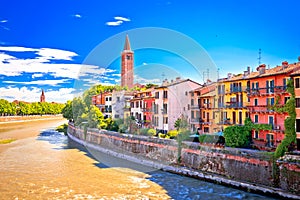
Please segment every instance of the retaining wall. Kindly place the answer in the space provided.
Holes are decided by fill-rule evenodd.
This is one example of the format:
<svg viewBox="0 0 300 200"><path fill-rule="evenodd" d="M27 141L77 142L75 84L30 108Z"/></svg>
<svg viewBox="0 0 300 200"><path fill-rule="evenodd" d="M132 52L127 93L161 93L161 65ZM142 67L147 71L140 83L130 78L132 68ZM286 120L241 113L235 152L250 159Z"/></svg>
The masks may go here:
<svg viewBox="0 0 300 200"><path fill-rule="evenodd" d="M154 137L131 135L117 133L104 130L92 129L87 129L86 132L82 129L75 127L69 123L68 133L83 141L98 145L105 149L137 158L142 162L152 161L165 166L179 166L198 171L211 174L219 175L233 181L239 181L251 183L253 185L262 185L270 187L274 185L272 174L272 164L271 157L266 153L256 151L227 148L219 148L202 146L197 143L187 142L183 142L181 148L178 148L178 144L176 140L154 138ZM291 163L286 160L279 163L280 173L280 189L299 195L300 175L300 165L296 162ZM178 159L181 155L181 161L178 165ZM180 153L177 149L181 149ZM299 159L299 157L293 159Z"/></svg>

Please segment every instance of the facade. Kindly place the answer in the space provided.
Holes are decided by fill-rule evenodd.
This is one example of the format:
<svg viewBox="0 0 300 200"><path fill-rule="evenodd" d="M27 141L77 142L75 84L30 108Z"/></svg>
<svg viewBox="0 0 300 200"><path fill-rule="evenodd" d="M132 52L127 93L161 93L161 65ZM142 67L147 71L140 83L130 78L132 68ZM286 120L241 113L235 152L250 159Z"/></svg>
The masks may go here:
<svg viewBox="0 0 300 200"><path fill-rule="evenodd" d="M135 93L133 98L130 101L131 108L130 113L131 111L131 116L134 116L137 121L141 126L145 128L147 127L148 128L152 127L152 122L151 124L152 116L152 105L154 101L154 98L152 94L154 88L151 88L146 90L138 92Z"/></svg>
<svg viewBox="0 0 300 200"><path fill-rule="evenodd" d="M247 83L250 72L249 66L246 72L245 70L244 73L239 75L232 75L230 72L227 77L218 81L217 88L217 97L218 105L217 109L219 114L218 115L217 123L221 126L221 130L223 130L227 127L233 125L243 125L245 120L249 115L247 107L249 101L247 95Z"/></svg>
<svg viewBox="0 0 300 200"><path fill-rule="evenodd" d="M40 102L45 102L45 97L44 90L42 88L42 93L40 97Z"/></svg>
<svg viewBox="0 0 300 200"><path fill-rule="evenodd" d="M191 111L190 98L189 93L193 90L200 87L200 84L193 81L189 79L182 80L178 77L175 81L171 81L170 84L166 79L163 83L162 86L155 88L154 93L155 100L153 106L153 111L152 120L154 128L161 132L166 132L169 130L175 129L174 124L175 126L175 121L179 118L183 117L187 119L190 124L191 118Z"/></svg>
<svg viewBox="0 0 300 200"><path fill-rule="evenodd" d="M300 150L300 70L294 70L296 71L292 73L291 76L293 78L294 82L295 93L296 109L296 126L295 124L296 132L297 150ZM298 61L299 59L298 66L300 66L300 57L299 56Z"/></svg>
<svg viewBox="0 0 300 200"><path fill-rule="evenodd" d="M133 88L134 74L134 53L131 49L131 48L128 35L126 35L125 43L124 48L121 54L121 86L124 87Z"/></svg>
<svg viewBox="0 0 300 200"><path fill-rule="evenodd" d="M198 102L199 102L200 114L200 124L199 128L202 133L212 133L220 131L220 129L219 125L215 122L216 109L215 107L216 103L215 99L216 95L216 84L214 83L210 83L212 84L206 85L200 90L200 94Z"/></svg>
<svg viewBox="0 0 300 200"><path fill-rule="evenodd" d="M131 100L133 96L131 93L124 90L118 91L117 92L116 90L112 92L112 99L111 103L112 107L112 119L123 119L124 117L124 113L126 109L126 102Z"/></svg>
<svg viewBox="0 0 300 200"><path fill-rule="evenodd" d="M253 141L255 146L260 149L271 148L275 148L284 138L284 120L288 117L288 113L284 112L277 112L276 109L277 108L283 107L290 97L290 94L286 91L288 79L289 79L291 74L300 67L299 63L297 64L288 64L287 62L283 62L281 66L278 66L270 69L266 69L266 65L263 64L258 67L256 72L252 72L249 78L248 85L248 96L250 101L250 105L248 107L250 115L251 120L256 124L271 124L272 130L261 130L259 131L253 130L252 135Z"/></svg>
<svg viewBox="0 0 300 200"><path fill-rule="evenodd" d="M191 94L191 129L193 132L197 130L200 133L212 133L220 131L220 128L216 120L217 113L216 106L217 101L216 98L216 83L207 83L202 86L190 92Z"/></svg>

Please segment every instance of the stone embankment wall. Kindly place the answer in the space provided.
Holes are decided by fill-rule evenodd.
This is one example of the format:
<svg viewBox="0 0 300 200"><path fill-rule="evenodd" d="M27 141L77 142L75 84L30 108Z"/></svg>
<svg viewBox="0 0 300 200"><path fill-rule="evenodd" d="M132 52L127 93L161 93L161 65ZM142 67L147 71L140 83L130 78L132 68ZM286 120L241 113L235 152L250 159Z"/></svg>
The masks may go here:
<svg viewBox="0 0 300 200"><path fill-rule="evenodd" d="M35 115L19 116L0 116L0 123L7 122L13 122L24 121L33 120L50 119L57 119L62 118L62 115L60 114L58 115Z"/></svg>
<svg viewBox="0 0 300 200"><path fill-rule="evenodd" d="M205 146L190 142L183 142L181 148L178 148L178 144L176 140L160 139L152 137L144 136L121 134L104 130L92 129L85 130L75 127L69 123L68 133L83 141L101 146L102 148L137 158L142 162L147 163L150 161L162 164L157 166L176 166L184 167L205 173L217 175L235 181L249 182L253 185L262 185L270 187L274 185L272 174L273 169L271 156L267 153L256 151L227 148L218 148ZM288 168L286 163L282 162L280 164L280 185L282 190L299 195L299 189L300 165L296 163L288 163ZM181 156L181 162L177 163L179 156ZM181 149L180 153L177 149Z"/></svg>

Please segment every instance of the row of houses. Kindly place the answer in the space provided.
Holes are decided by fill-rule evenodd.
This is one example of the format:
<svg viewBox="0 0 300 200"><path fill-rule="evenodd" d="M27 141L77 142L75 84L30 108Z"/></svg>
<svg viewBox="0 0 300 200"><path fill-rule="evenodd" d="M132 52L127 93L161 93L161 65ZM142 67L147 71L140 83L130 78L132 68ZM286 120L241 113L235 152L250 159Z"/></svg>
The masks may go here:
<svg viewBox="0 0 300 200"><path fill-rule="evenodd" d="M265 64L259 65L255 71L251 71L249 66L243 73L236 75L229 73L227 77L220 79L215 82L208 81L204 84L200 84L193 80L176 78L175 80L164 80L161 86L153 87L149 89L134 92L122 91L116 91L104 93L94 96L92 100L94 105L98 106L101 111L106 115L114 119L134 116L140 126L156 129L161 132L166 132L175 128L175 121L179 118L184 118L188 121L191 131L197 131L200 133L214 133L222 131L228 126L237 125L243 125L246 118L250 118L254 123L261 124L271 124L272 130L253 131L252 134L254 145L261 149L275 147L281 142L284 137L284 120L288 117L288 113L275 111L274 106L281 107L289 100L290 94L286 91L288 79L293 78L295 86L297 119L295 124L297 133L297 143L300 145L300 62L291 64L285 61L279 66L272 68L267 68Z"/></svg>

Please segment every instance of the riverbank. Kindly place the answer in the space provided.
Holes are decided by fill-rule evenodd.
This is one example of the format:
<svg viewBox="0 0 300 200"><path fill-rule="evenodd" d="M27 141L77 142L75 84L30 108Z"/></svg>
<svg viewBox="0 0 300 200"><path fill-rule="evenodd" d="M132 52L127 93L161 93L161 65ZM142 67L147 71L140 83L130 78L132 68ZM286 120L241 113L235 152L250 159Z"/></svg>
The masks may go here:
<svg viewBox="0 0 300 200"><path fill-rule="evenodd" d="M221 151L215 150L209 152L204 150L200 151L196 149L184 147L183 149L182 160L186 162L182 165L176 165L175 162L178 151L176 145L172 144L173 141L163 140L159 140L148 138L142 138L138 136L123 136L119 134L107 133L105 131L89 130L85 133L82 129L73 128L69 126L69 130L68 134L71 139L89 148L117 157L130 161L165 171L199 179L219 184L228 186L250 192L257 193L273 197L288 199L300 199L300 196L288 192L280 188L276 188L258 183L264 181L271 185L272 181L268 180L265 175L272 174L270 162L255 158L242 155L234 155L229 153L226 149ZM241 181L251 175L256 178L260 177L261 179L253 182ZM240 176L239 180L234 180L238 177L230 176L229 173ZM245 175L243 170L250 171ZM207 171L199 170L200 167Z"/></svg>
<svg viewBox="0 0 300 200"><path fill-rule="evenodd" d="M63 119L62 115L60 114L58 115L36 115L18 116L0 116L0 124L11 123L19 122L32 121L46 120L51 119Z"/></svg>
<svg viewBox="0 0 300 200"><path fill-rule="evenodd" d="M38 119L33 120L13 121L8 122L4 123L4 122L0 123L0 140L13 140L12 142L5 144L0 144L0 153L14 146L15 146L15 142L19 140L33 137L37 137L40 133L41 130L45 127L56 127L64 123L68 123L66 122L68 121L60 116L55 117Z"/></svg>

